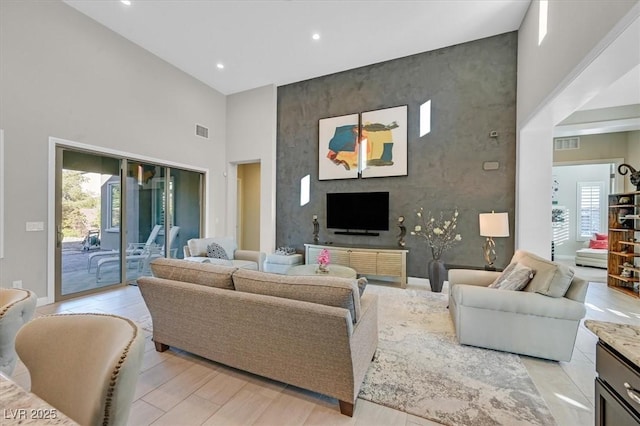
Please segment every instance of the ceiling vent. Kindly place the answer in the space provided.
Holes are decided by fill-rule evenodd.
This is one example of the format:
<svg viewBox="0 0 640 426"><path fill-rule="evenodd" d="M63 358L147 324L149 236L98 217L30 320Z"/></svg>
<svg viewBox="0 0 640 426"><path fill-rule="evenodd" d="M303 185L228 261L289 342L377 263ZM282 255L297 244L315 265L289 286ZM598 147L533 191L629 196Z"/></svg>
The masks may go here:
<svg viewBox="0 0 640 426"><path fill-rule="evenodd" d="M204 138L208 139L208 128L205 127L200 125L196 124L196 135Z"/></svg>
<svg viewBox="0 0 640 426"><path fill-rule="evenodd" d="M558 138L554 139L554 148L556 151L565 150L571 150L580 149L580 137L570 137L568 138Z"/></svg>

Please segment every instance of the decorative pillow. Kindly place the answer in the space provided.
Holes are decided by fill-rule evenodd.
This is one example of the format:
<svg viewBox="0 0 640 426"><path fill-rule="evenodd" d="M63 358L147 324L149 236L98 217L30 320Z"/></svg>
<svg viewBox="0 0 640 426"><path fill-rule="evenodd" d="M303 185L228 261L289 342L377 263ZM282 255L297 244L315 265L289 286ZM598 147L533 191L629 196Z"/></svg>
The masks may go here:
<svg viewBox="0 0 640 426"><path fill-rule="evenodd" d="M608 234L594 233L596 240L608 240Z"/></svg>
<svg viewBox="0 0 640 426"><path fill-rule="evenodd" d="M521 250L517 250L512 258L512 262L518 262L530 268L535 271L534 277L524 289L524 291L531 292L536 292L551 297L564 297L572 281L575 272L568 266L550 261L528 252Z"/></svg>
<svg viewBox="0 0 640 426"><path fill-rule="evenodd" d="M220 259L229 260L228 256L224 248L218 244L216 243L212 243L207 246L207 257L212 258Z"/></svg>
<svg viewBox="0 0 640 426"><path fill-rule="evenodd" d="M525 288L526 286L534 276L534 271L530 268L517 262L509 265L501 275L501 276L488 287L506 290L519 291Z"/></svg>
<svg viewBox="0 0 640 426"><path fill-rule="evenodd" d="M511 262L503 271L488 287L491 288L497 288L498 283L502 281L511 274L511 272L514 268L517 262Z"/></svg>
<svg viewBox="0 0 640 426"><path fill-rule="evenodd" d="M596 249L608 249L608 240L597 239L595 240L591 239L589 242L589 248Z"/></svg>
<svg viewBox="0 0 640 426"><path fill-rule="evenodd" d="M294 248L286 246L282 246L284 247L278 247L275 252L275 254L280 255L291 255L296 254L296 252Z"/></svg>
<svg viewBox="0 0 640 426"><path fill-rule="evenodd" d="M275 274L271 274L243 269L239 269L232 276L235 289L239 291L297 300L342 308L349 310L353 323L358 322L360 315L360 301L358 284L357 280L330 276L291 276Z"/></svg>

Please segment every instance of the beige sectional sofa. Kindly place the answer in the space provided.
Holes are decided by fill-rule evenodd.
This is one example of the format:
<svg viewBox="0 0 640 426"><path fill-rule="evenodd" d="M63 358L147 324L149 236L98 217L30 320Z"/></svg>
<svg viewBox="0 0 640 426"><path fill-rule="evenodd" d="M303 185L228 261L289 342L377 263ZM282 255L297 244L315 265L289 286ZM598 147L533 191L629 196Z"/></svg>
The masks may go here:
<svg viewBox="0 0 640 426"><path fill-rule="evenodd" d="M323 276L287 276L225 266L163 258L155 260L150 264L154 277L143 277L138 280L139 288L152 316L154 341L158 352L173 346L226 365L333 397L339 400L341 413L351 416L362 381L376 350L378 341L377 296L366 292L362 295L357 280Z"/></svg>
<svg viewBox="0 0 640 426"><path fill-rule="evenodd" d="M449 271L449 308L459 342L463 344L532 356L556 361L571 361L579 324L587 312L584 303L588 286L586 281L574 275L573 270L519 249L514 255L510 263L517 262L530 268L535 272L534 277L522 291L501 290L487 287L501 274L493 271L453 269Z"/></svg>

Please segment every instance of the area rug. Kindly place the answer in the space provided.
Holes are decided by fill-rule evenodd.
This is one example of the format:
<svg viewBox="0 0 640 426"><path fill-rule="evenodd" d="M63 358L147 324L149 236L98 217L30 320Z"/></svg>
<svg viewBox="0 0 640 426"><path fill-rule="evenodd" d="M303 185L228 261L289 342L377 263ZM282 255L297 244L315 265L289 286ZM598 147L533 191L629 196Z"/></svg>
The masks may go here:
<svg viewBox="0 0 640 426"><path fill-rule="evenodd" d="M528 374L525 367L517 355L457 344L454 327L447 309L447 298L446 294L369 285L365 291L379 293L379 343L377 352L364 380L359 397L366 400L447 425L510 425L556 425L555 421Z"/></svg>

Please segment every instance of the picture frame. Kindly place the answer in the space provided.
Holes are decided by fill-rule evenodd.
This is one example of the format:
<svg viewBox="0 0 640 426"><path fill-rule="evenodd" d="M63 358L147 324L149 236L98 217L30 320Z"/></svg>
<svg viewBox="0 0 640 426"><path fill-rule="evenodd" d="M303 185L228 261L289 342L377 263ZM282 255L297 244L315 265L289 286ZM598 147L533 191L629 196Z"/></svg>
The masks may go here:
<svg viewBox="0 0 640 426"><path fill-rule="evenodd" d="M360 117L358 113L321 119L319 121L318 162L318 180L350 179L358 178L359 171L358 167L359 133Z"/></svg>
<svg viewBox="0 0 640 426"><path fill-rule="evenodd" d="M408 172L407 161L408 157L407 144L408 140L407 105L398 106L371 111L361 113L360 131L362 148L361 153L366 154L366 158L362 158L360 162L360 172L362 178L397 176L406 176Z"/></svg>

